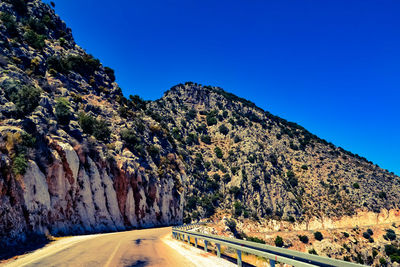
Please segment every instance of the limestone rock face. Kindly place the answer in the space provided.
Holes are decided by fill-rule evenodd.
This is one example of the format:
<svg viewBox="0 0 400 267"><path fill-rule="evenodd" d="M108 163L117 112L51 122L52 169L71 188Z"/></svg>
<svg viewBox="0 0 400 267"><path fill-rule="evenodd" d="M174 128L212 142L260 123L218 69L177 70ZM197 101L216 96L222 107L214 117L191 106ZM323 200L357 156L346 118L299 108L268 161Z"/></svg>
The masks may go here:
<svg viewBox="0 0 400 267"><path fill-rule="evenodd" d="M133 228L177 224L182 222L184 189L182 184L186 177L181 158L176 155L176 145L163 127L148 114L144 101L139 98L126 99L116 83L113 71L88 54L75 43L70 30L49 5L37 0L21 1L1 1L0 6L0 184L0 245L14 245L36 234L62 235L124 230ZM153 147L153 140L158 141Z"/></svg>

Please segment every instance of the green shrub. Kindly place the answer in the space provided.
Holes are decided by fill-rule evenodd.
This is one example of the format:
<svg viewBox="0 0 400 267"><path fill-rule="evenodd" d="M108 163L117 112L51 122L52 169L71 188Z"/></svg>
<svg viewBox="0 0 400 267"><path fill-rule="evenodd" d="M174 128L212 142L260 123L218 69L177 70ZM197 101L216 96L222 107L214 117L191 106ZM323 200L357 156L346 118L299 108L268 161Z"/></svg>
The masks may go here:
<svg viewBox="0 0 400 267"><path fill-rule="evenodd" d="M274 242L275 242L275 246L279 247L283 247L284 244L283 241L282 237L278 236L277 236Z"/></svg>
<svg viewBox="0 0 400 267"><path fill-rule="evenodd" d="M34 87L30 85L24 85L17 82L11 81L13 82L8 82L3 85L4 90L10 101L14 103L16 107L18 115L22 115L23 116L28 114L32 112L38 106L40 99L41 90Z"/></svg>
<svg viewBox="0 0 400 267"><path fill-rule="evenodd" d="M76 72L86 77L93 74L100 66L100 62L99 60L94 58L93 56L88 54L84 54L83 56L77 56L71 55L66 58L64 62L65 68L67 70Z"/></svg>
<svg viewBox="0 0 400 267"><path fill-rule="evenodd" d="M46 25L40 19L40 21L34 18L30 18L28 21L28 24L31 29L38 34L45 34L46 32Z"/></svg>
<svg viewBox="0 0 400 267"><path fill-rule="evenodd" d="M186 144L190 146L194 144L198 145L199 144L199 140L197 135L194 133L189 133L187 137L185 143L186 141Z"/></svg>
<svg viewBox="0 0 400 267"><path fill-rule="evenodd" d="M303 165L300 167L304 170L308 170L308 166L307 165Z"/></svg>
<svg viewBox="0 0 400 267"><path fill-rule="evenodd" d="M234 215L238 217L239 216L240 216L244 213L245 209L245 208L241 203L236 201L234 204Z"/></svg>
<svg viewBox="0 0 400 267"><path fill-rule="evenodd" d="M28 166L28 162L26 156L23 154L18 154L13 160L12 170L15 175L24 175Z"/></svg>
<svg viewBox="0 0 400 267"><path fill-rule="evenodd" d="M388 229L387 228L386 233L383 237L388 240L395 240L396 238L396 234L392 229Z"/></svg>
<svg viewBox="0 0 400 267"><path fill-rule="evenodd" d="M234 195L234 198L238 198L241 194L241 189L239 187L235 186L234 186L230 188L229 189L229 193Z"/></svg>
<svg viewBox="0 0 400 267"><path fill-rule="evenodd" d="M237 143L241 141L241 138L239 136L235 136L234 138L234 142Z"/></svg>
<svg viewBox="0 0 400 267"><path fill-rule="evenodd" d="M381 257L379 260L379 262L381 265L382 266L386 266L387 264L387 262L385 258Z"/></svg>
<svg viewBox="0 0 400 267"><path fill-rule="evenodd" d="M171 132L173 137L175 137L173 138L179 141L182 141L182 137L178 128L174 127L172 130L172 132Z"/></svg>
<svg viewBox="0 0 400 267"><path fill-rule="evenodd" d="M382 192L379 192L378 196L380 197L378 198L385 199L387 198L386 192L381 191Z"/></svg>
<svg viewBox="0 0 400 267"><path fill-rule="evenodd" d="M75 55L71 55L65 58L63 58L56 56L52 56L47 59L47 70L53 69L62 74L67 74L70 70L80 74L86 78L94 74L95 71L99 69L100 65L100 61L97 59L95 59L92 55L87 54L80 56Z"/></svg>
<svg viewBox="0 0 400 267"><path fill-rule="evenodd" d="M300 235L298 236L300 241L306 244L310 241L309 240L307 236L305 235Z"/></svg>
<svg viewBox="0 0 400 267"><path fill-rule="evenodd" d="M18 36L17 24L15 18L10 14L5 12L1 12L0 14L0 18L6 28L7 32L11 37L15 37Z"/></svg>
<svg viewBox="0 0 400 267"><path fill-rule="evenodd" d="M289 170L286 175L287 175L288 180L289 184L293 187L296 187L298 185L298 181L297 178L293 172L294 171Z"/></svg>
<svg viewBox="0 0 400 267"><path fill-rule="evenodd" d="M248 236L246 237L247 241L249 241L262 244L266 244L265 240L261 239L262 238Z"/></svg>
<svg viewBox="0 0 400 267"><path fill-rule="evenodd" d="M213 176L213 179L218 182L218 180L219 182L221 178L219 174L217 173L216 172Z"/></svg>
<svg viewBox="0 0 400 267"><path fill-rule="evenodd" d="M211 145L211 137L207 135L202 135L201 137L201 141L204 142L204 143L209 145L210 143Z"/></svg>
<svg viewBox="0 0 400 267"><path fill-rule="evenodd" d="M125 144L128 148L130 150L133 152L137 152L139 155L143 155L144 151L143 152L143 147L141 139L138 137L136 131L132 129L125 129L120 132L121 138L125 143Z"/></svg>
<svg viewBox="0 0 400 267"><path fill-rule="evenodd" d="M112 83L113 82L116 80L114 70L109 67L104 67L105 72L110 79Z"/></svg>
<svg viewBox="0 0 400 267"><path fill-rule="evenodd" d="M38 34L33 31L34 30L29 29L25 32L24 36L24 40L32 47L38 50L42 50L45 45L45 41L46 37L43 35Z"/></svg>
<svg viewBox="0 0 400 267"><path fill-rule="evenodd" d="M223 178L223 182L226 183L230 182L231 180L231 178L229 174L227 173L225 174L224 174Z"/></svg>
<svg viewBox="0 0 400 267"><path fill-rule="evenodd" d="M151 145L147 147L147 150L150 156L155 157L159 155L160 151L158 147L154 145Z"/></svg>
<svg viewBox="0 0 400 267"><path fill-rule="evenodd" d="M344 237L348 238L349 236L350 235L346 232L343 232Z"/></svg>
<svg viewBox="0 0 400 267"><path fill-rule="evenodd" d="M260 191L261 187L257 180L256 179L255 177L254 179L252 179L251 183L253 188L254 188L255 191Z"/></svg>
<svg viewBox="0 0 400 267"><path fill-rule="evenodd" d="M197 111L193 109L192 109L188 111L185 116L187 121L191 121L195 119L197 115Z"/></svg>
<svg viewBox="0 0 400 267"><path fill-rule="evenodd" d="M227 219L226 225L227 225L232 232L236 232L236 222L232 219Z"/></svg>
<svg viewBox="0 0 400 267"><path fill-rule="evenodd" d="M373 233L372 229L368 228L370 229L367 229L367 233L372 236L373 234Z"/></svg>
<svg viewBox="0 0 400 267"><path fill-rule="evenodd" d="M56 115L58 122L63 125L68 125L70 121L72 114L71 109L70 111L70 106L67 100L63 98L59 98L58 100L57 98L57 102L55 107Z"/></svg>
<svg viewBox="0 0 400 267"><path fill-rule="evenodd" d="M207 114L206 121L208 126L211 126L217 124L217 120L215 116L210 114L208 116Z"/></svg>
<svg viewBox="0 0 400 267"><path fill-rule="evenodd" d="M357 183L353 183L353 188L355 189L359 189L360 187L358 183L356 182Z"/></svg>
<svg viewBox="0 0 400 267"><path fill-rule="evenodd" d="M91 116L80 112L79 117L79 123L84 133L91 135L93 135L97 140L102 141L108 141L110 137L111 133L111 131L108 126L106 121L102 120L98 120Z"/></svg>
<svg viewBox="0 0 400 267"><path fill-rule="evenodd" d="M219 157L220 159L223 157L223 153L221 149L218 147L217 146L214 150L215 153L218 159Z"/></svg>
<svg viewBox="0 0 400 267"><path fill-rule="evenodd" d="M378 251L375 249L373 249L372 252L372 257L374 258L378 255Z"/></svg>
<svg viewBox="0 0 400 267"><path fill-rule="evenodd" d="M363 236L365 239L369 239L370 238L370 234L368 232L364 232L363 235Z"/></svg>
<svg viewBox="0 0 400 267"><path fill-rule="evenodd" d="M310 249L308 251L309 254L318 255L314 248Z"/></svg>
<svg viewBox="0 0 400 267"><path fill-rule="evenodd" d="M321 232L318 231L314 233L314 238L319 241L321 241L323 238L323 236Z"/></svg>
<svg viewBox="0 0 400 267"><path fill-rule="evenodd" d="M224 135L227 135L229 132L229 130L223 123L219 128L220 133Z"/></svg>

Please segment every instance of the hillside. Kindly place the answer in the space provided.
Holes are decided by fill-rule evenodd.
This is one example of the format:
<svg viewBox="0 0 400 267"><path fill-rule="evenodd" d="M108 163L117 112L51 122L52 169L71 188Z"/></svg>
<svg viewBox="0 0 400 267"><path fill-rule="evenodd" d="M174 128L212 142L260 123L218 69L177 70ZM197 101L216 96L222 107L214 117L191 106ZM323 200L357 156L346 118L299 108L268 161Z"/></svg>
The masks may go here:
<svg viewBox="0 0 400 267"><path fill-rule="evenodd" d="M160 123L171 130L178 144L178 152L182 155L186 165L188 177L185 211L185 220L211 216L217 208L228 210L237 217L267 218L300 222L314 218L351 216L362 210L378 213L382 210L398 209L399 203L399 177L358 156L317 137L298 125L284 120L260 109L250 102L226 92L220 88L187 83L172 88L160 99L149 105L159 118Z"/></svg>
<svg viewBox="0 0 400 267"><path fill-rule="evenodd" d="M361 157L320 139L295 123L288 122L259 108L255 104L231 94L218 87L204 86L190 82L174 86L157 101L144 101L138 96L124 97L121 89L115 81L114 71L86 52L75 43L71 31L55 13L51 6L38 1L8 0L0 3L0 160L0 244L14 245L33 236L46 234L61 235L122 230L133 228L175 224L211 217L216 211L223 211L242 221L249 218L256 222L270 220L299 224L320 218L351 218L361 212L377 214L398 210L400 195L400 178Z"/></svg>
<svg viewBox="0 0 400 267"><path fill-rule="evenodd" d="M102 65L99 60L88 54L74 42L71 32L49 6L39 1L13 1L0 2L1 19L0 36L1 44L0 77L0 244L15 244L33 234L46 234L59 235L122 230L134 227L175 224L182 222L182 181L186 179L185 171L172 145L168 140L168 131L143 113L144 103L139 97L124 98L116 82L113 70Z"/></svg>

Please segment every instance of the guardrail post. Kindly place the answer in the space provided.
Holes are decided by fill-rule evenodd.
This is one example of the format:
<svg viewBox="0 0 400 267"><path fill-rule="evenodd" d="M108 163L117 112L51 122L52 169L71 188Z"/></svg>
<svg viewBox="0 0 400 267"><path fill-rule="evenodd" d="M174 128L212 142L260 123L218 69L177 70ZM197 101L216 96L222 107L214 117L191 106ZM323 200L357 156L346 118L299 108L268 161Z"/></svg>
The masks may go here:
<svg viewBox="0 0 400 267"><path fill-rule="evenodd" d="M190 245L190 236L188 234L187 237L188 245Z"/></svg>
<svg viewBox="0 0 400 267"><path fill-rule="evenodd" d="M269 261L270 265L270 267L275 267L275 260L270 259Z"/></svg>
<svg viewBox="0 0 400 267"><path fill-rule="evenodd" d="M204 242L204 249L206 253L207 251L207 246L208 242L206 239Z"/></svg>
<svg viewBox="0 0 400 267"><path fill-rule="evenodd" d="M242 267L242 258L241 251L239 250L237 250L237 265L240 267Z"/></svg>
<svg viewBox="0 0 400 267"><path fill-rule="evenodd" d="M197 241L197 237L195 237L195 245L196 249L198 246Z"/></svg>
<svg viewBox="0 0 400 267"><path fill-rule="evenodd" d="M217 255L220 259L221 255L221 249L220 244L216 244L217 248Z"/></svg>

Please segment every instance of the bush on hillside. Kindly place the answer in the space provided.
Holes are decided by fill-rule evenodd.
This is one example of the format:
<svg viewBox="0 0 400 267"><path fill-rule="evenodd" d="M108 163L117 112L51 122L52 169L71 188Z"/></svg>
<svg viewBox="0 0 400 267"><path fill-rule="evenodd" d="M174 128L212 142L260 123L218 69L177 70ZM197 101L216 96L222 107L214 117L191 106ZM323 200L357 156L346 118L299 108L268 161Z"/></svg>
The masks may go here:
<svg viewBox="0 0 400 267"><path fill-rule="evenodd" d="M6 94L6 97L15 104L18 115L23 116L27 115L36 109L35 108L39 105L41 90L34 87L30 85L26 85L13 81L3 84L3 88Z"/></svg>
<svg viewBox="0 0 400 267"><path fill-rule="evenodd" d="M314 238L319 241L321 241L323 238L323 236L321 232L318 231L314 233Z"/></svg>
<svg viewBox="0 0 400 267"><path fill-rule="evenodd" d="M60 124L64 125L68 125L70 121L72 114L71 109L70 111L70 106L67 100L63 98L59 98L57 101L55 108L57 120Z"/></svg>
<svg viewBox="0 0 400 267"><path fill-rule="evenodd" d="M218 159L219 157L220 159L223 157L223 153L221 149L218 147L217 146L214 150L215 153Z"/></svg>
<svg viewBox="0 0 400 267"><path fill-rule="evenodd" d="M111 131L108 126L106 121L100 119L100 120L95 119L95 118L90 115L82 113L80 113L79 116L79 123L84 133L91 135L93 135L97 140L102 141L108 141L110 137L111 133Z"/></svg>
<svg viewBox="0 0 400 267"><path fill-rule="evenodd" d="M0 19L2 20L3 24L6 28L8 34L12 37L17 37L18 35L17 24L15 18L10 14L5 12L1 12L0 15Z"/></svg>
<svg viewBox="0 0 400 267"><path fill-rule="evenodd" d="M229 129L223 124L219 127L219 132L224 135L227 135L229 133Z"/></svg>
<svg viewBox="0 0 400 267"><path fill-rule="evenodd" d="M24 36L24 40L32 47L38 50L42 50L43 49L45 45L45 41L46 37L43 35L38 34L32 30L30 29L29 29L25 32Z"/></svg>
<svg viewBox="0 0 400 267"><path fill-rule="evenodd" d="M265 240L262 239L257 237L248 236L247 235L246 240L249 241L262 244L266 244Z"/></svg>
<svg viewBox="0 0 400 267"><path fill-rule="evenodd" d="M298 236L300 241L306 244L310 241L309 240L307 236L305 235L300 235Z"/></svg>
<svg viewBox="0 0 400 267"><path fill-rule="evenodd" d="M204 143L209 145L210 143L211 145L211 137L207 135L202 135L201 137L201 141L204 142Z"/></svg>
<svg viewBox="0 0 400 267"><path fill-rule="evenodd" d="M113 82L116 80L115 74L113 69L109 67L104 67L105 72L110 79L112 83Z"/></svg>
<svg viewBox="0 0 400 267"><path fill-rule="evenodd" d="M275 246L279 247L283 247L284 244L283 241L282 237L278 236L277 236L274 242L275 242Z"/></svg>

